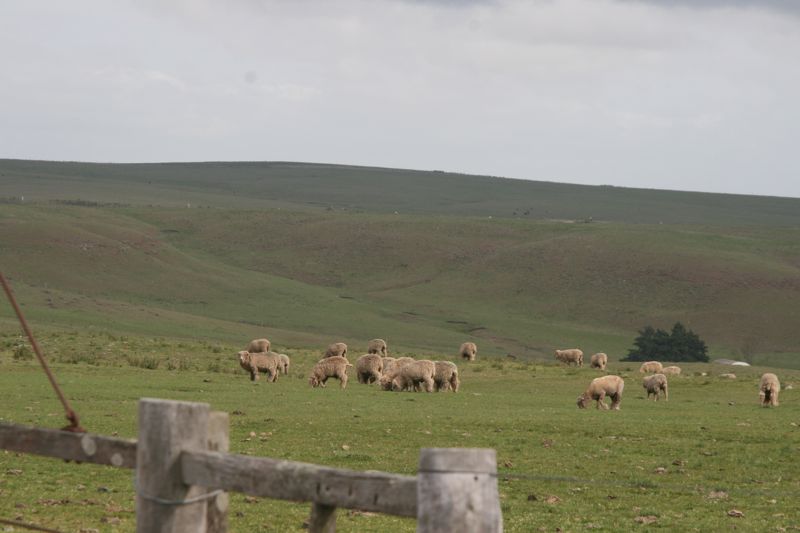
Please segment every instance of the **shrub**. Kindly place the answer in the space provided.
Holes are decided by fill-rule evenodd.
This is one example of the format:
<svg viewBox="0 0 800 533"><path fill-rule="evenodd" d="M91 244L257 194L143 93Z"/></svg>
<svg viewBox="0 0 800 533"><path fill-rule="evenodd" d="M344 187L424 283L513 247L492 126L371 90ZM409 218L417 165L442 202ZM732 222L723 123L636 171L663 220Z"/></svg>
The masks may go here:
<svg viewBox="0 0 800 533"><path fill-rule="evenodd" d="M18 360L31 360L33 357L33 353L31 349L25 344L19 344L14 347L13 352L13 359Z"/></svg>
<svg viewBox="0 0 800 533"><path fill-rule="evenodd" d="M671 333L648 326L639 331L639 335L634 341L634 348L630 349L628 354L622 361L637 361L660 360L668 361L707 362L709 359L705 342L701 340L697 334L685 328L680 322L676 322L672 329Z"/></svg>

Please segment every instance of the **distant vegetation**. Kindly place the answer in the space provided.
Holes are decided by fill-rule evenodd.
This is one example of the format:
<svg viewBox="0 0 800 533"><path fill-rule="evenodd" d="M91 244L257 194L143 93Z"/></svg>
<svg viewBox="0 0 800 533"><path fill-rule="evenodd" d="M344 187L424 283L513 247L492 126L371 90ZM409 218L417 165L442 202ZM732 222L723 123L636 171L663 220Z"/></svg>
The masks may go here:
<svg viewBox="0 0 800 533"><path fill-rule="evenodd" d="M648 326L639 331L639 335L634 342L635 346L622 361L647 361L651 360L677 362L708 362L707 347L697 334L690 330L687 330L683 324L677 321L670 332Z"/></svg>

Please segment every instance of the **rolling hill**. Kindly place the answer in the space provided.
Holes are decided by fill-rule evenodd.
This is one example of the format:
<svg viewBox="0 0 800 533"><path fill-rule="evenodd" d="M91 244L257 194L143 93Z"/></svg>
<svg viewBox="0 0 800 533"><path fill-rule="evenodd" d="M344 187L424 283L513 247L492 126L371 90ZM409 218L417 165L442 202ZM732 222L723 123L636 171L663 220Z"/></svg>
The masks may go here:
<svg viewBox="0 0 800 533"><path fill-rule="evenodd" d="M0 160L0 264L26 305L26 313L41 327L84 327L170 337L239 340L267 334L278 346L313 347L341 338L359 348L368 338L385 337L396 350L451 354L464 339L476 341L481 354L549 359L554 347L581 346L586 352L605 351L615 358L623 356L639 328L647 324L666 328L680 319L709 342L713 356L729 356L766 364L799 367L800 271L800 200L566 185L440 173L283 163L241 163L110 165ZM15 328L8 306L0 306L3 330Z"/></svg>

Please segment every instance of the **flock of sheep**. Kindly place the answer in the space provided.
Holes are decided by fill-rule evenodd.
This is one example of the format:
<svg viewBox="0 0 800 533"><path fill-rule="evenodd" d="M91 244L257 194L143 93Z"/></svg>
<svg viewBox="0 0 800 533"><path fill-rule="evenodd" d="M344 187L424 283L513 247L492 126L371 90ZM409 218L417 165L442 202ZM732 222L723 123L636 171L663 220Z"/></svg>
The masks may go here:
<svg viewBox="0 0 800 533"><path fill-rule="evenodd" d="M378 383L382 390L393 391L448 391L457 392L460 384L457 365L448 361L416 360L409 357L394 358L388 355L387 343L382 339L374 339L368 342L367 353L356 359L355 372L359 383L366 384ZM258 380L260 372L266 374L268 381L275 382L280 373L288 374L291 362L287 355L270 351L271 342L263 338L251 341L246 350L239 352L239 363L250 375L253 381ZM325 387L329 378L339 379L342 390L347 387L349 367L354 367L347 359L347 344L339 342L328 345L323 357L313 366L308 383L313 387ZM610 410L619 410L625 384L622 376L606 375L592 380L588 387L577 399L577 407L586 408L594 399L598 409L610 409L605 401L606 396L611 399ZM652 396L656 401L662 397L668 401L669 397L667 375L679 375L682 369L677 366L664 367L659 361L643 362L638 372L651 375L644 377L642 384L648 399ZM764 406L779 406L780 381L774 373L765 373L761 378L759 393L760 402ZM555 350L555 359L568 365L583 366L583 351L576 349ZM465 361L475 361L478 347L472 341L461 344L459 354ZM596 353L590 357L590 367L605 371L608 363L608 356L604 353Z"/></svg>
<svg viewBox="0 0 800 533"><path fill-rule="evenodd" d="M448 391L457 392L460 384L457 365L449 361L416 360L409 357L394 358L389 356L387 343L382 339L374 339L368 342L367 354L362 355L356 360L355 371L359 383L367 384L378 383L381 389L389 391ZM261 373L266 374L268 381L275 382L280 373L288 374L291 362L287 355L270 351L271 343L267 338L251 340L246 350L238 352L240 366L249 373L252 381L258 380ZM323 357L314 366L309 377L309 384L313 387L325 387L328 379L333 378L338 379L342 389L346 388L348 380L348 368L353 366L347 359L347 344L340 342L328 345ZM474 361L477 355L477 346L471 342L465 342L460 349L460 354L465 360Z"/></svg>
<svg viewBox="0 0 800 533"><path fill-rule="evenodd" d="M619 410L625 381L620 376L612 375L606 375L592 380L588 388L577 398L577 406L585 409L592 400L596 400L598 409L610 409L605 400L606 396L611 399L611 410ZM677 366L663 367L662 363L657 361L643 362L638 372L651 375L644 377L642 384L647 394L648 400L651 396L657 401L661 396L668 402L668 382L667 375L677 375L681 374L681 368ZM780 390L780 383L776 375L772 373L764 373L761 378L759 390L759 397L762 406L779 406L778 397ZM555 359L569 365L574 364L578 366L583 366L583 352L579 349L555 350ZM605 371L608 360L606 353L597 353L591 356L591 367Z"/></svg>

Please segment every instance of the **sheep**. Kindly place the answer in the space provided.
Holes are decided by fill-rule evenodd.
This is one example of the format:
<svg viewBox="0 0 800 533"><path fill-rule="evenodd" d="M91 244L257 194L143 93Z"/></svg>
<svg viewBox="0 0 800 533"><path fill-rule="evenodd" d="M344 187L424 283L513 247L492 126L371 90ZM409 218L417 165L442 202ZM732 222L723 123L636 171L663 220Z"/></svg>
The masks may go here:
<svg viewBox="0 0 800 533"><path fill-rule="evenodd" d="M606 368L608 359L607 354L603 353L596 353L591 356L591 360L590 367L593 368L597 368L601 370L605 370Z"/></svg>
<svg viewBox="0 0 800 533"><path fill-rule="evenodd" d="M247 351L251 353L262 353L269 352L271 347L271 343L268 339L264 338L254 339L248 344Z"/></svg>
<svg viewBox="0 0 800 533"><path fill-rule="evenodd" d="M396 359L394 357L390 357L386 356L388 357L382 357L383 367L383 373L386 373L391 371L395 364Z"/></svg>
<svg viewBox="0 0 800 533"><path fill-rule="evenodd" d="M341 389L345 389L348 381L347 368L352 366L344 356L333 356L324 358L317 362L313 368L309 380L309 384L313 387L325 387L328 379L333 377L339 379Z"/></svg>
<svg viewBox="0 0 800 533"><path fill-rule="evenodd" d="M676 366L669 366L662 369L662 373L666 375L680 375L682 371L680 367Z"/></svg>
<svg viewBox="0 0 800 533"><path fill-rule="evenodd" d="M324 358L340 356L346 358L347 350L347 345L341 342L337 342L329 345L324 353Z"/></svg>
<svg viewBox="0 0 800 533"><path fill-rule="evenodd" d="M660 394L663 392L665 400L668 401L668 384L667 377L663 374L657 373L643 378L643 387L647 393L647 398L648 400L652 394L654 396L654 400L658 401Z"/></svg>
<svg viewBox="0 0 800 533"><path fill-rule="evenodd" d="M279 353L278 356L280 360L279 369L284 375L288 375L291 362L290 358L285 354Z"/></svg>
<svg viewBox="0 0 800 533"><path fill-rule="evenodd" d="M766 373L761 376L759 397L762 407L774 406L776 407L779 405L778 398L781 386L778 377L772 373Z"/></svg>
<svg viewBox="0 0 800 533"><path fill-rule="evenodd" d="M357 378L359 383L368 384L378 381L382 375L383 367L383 361L380 355L376 353L363 355L358 358L355 365Z"/></svg>
<svg viewBox="0 0 800 533"><path fill-rule="evenodd" d="M464 360L473 361L476 359L477 353L477 347L475 343L471 342L464 342L460 348L460 355Z"/></svg>
<svg viewBox="0 0 800 533"><path fill-rule="evenodd" d="M369 341L367 353L370 354L378 354L383 357L388 356L388 349L386 341L382 339L374 339Z"/></svg>
<svg viewBox="0 0 800 533"><path fill-rule="evenodd" d="M612 398L611 409L616 410L620 409L621 398L624 387L624 381L621 377L613 375L607 375L602 377L596 378L592 381L586 391L577 398L577 406L585 409L591 400L597 400L597 409L603 409L608 410L609 408L604 401L604 397L608 396Z"/></svg>
<svg viewBox="0 0 800 533"><path fill-rule="evenodd" d="M251 377L251 381L257 381L259 378L259 371L268 374L268 381L273 382L277 381L278 370L280 359L277 354L272 352L260 353L251 353L247 351L240 351L238 354L241 367L250 373Z"/></svg>
<svg viewBox="0 0 800 533"><path fill-rule="evenodd" d="M392 389L392 381L401 368L416 361L415 359L408 357L401 357L393 360L388 367L384 364L384 369L381 377L379 381L379 384L382 390L391 391Z"/></svg>
<svg viewBox="0 0 800 533"><path fill-rule="evenodd" d="M735 374L731 373L725 373L721 374L717 377L724 379L737 379L737 377Z"/></svg>
<svg viewBox="0 0 800 533"><path fill-rule="evenodd" d="M661 373L663 369L663 365L657 361L650 361L642 363L638 372L643 373Z"/></svg>
<svg viewBox="0 0 800 533"><path fill-rule="evenodd" d="M580 349L574 348L576 349L555 350L555 358L560 361L566 363L568 366L574 363L579 367L581 367L583 363L583 353Z"/></svg>
<svg viewBox="0 0 800 533"><path fill-rule="evenodd" d="M450 390L453 392L458 392L459 384L458 370L456 365L454 363L447 361L435 361L434 388L436 392Z"/></svg>
<svg viewBox="0 0 800 533"><path fill-rule="evenodd" d="M416 391L421 387L427 392L432 392L434 384L435 366L434 362L429 360L418 360L403 366L396 372L391 384L392 391L412 390Z"/></svg>

